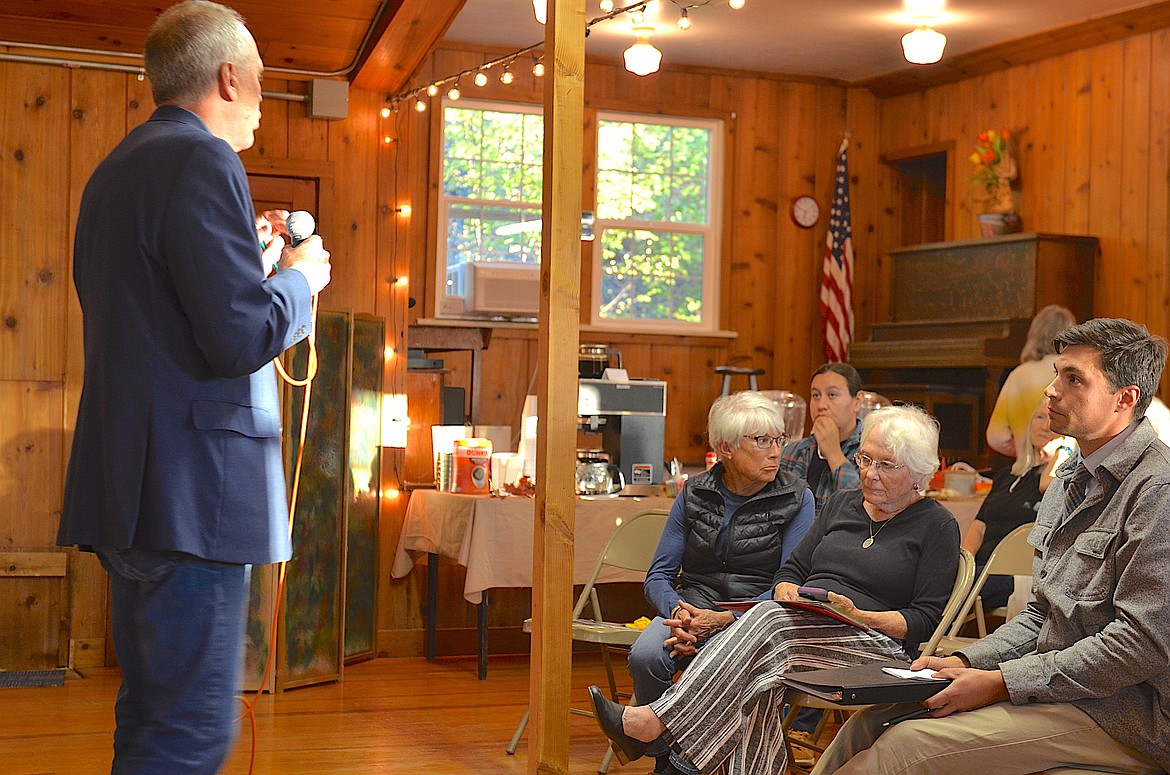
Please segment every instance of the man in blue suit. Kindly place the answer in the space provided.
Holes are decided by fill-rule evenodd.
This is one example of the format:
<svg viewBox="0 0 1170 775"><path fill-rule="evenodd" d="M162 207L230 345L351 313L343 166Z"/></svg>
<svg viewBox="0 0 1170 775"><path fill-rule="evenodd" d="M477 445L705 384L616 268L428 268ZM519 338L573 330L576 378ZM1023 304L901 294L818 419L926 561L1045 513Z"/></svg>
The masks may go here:
<svg viewBox="0 0 1170 775"><path fill-rule="evenodd" d="M146 44L145 66L157 108L149 121L133 130L98 167L85 188L76 229L74 278L83 314L85 374L68 473L58 543L96 551L110 576L114 643L124 680L116 704L114 773L215 773L233 744L250 565L286 560L290 555L277 384L271 360L310 333L312 297L330 281L329 254L315 236L292 248L270 232L283 228L281 215L256 219L239 152L252 146L260 118L262 64L253 38L236 11L204 0L193 0L168 8L154 24ZM257 230L272 241L261 249Z"/></svg>

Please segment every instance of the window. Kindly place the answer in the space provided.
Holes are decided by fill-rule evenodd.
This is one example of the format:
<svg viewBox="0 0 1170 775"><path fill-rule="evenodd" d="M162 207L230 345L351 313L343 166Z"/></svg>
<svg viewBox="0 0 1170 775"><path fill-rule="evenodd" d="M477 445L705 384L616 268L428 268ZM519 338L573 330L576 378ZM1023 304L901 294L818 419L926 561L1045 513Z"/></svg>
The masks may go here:
<svg viewBox="0 0 1170 775"><path fill-rule="evenodd" d="M480 305L475 307L475 265L497 264L487 268L517 270L508 276L538 275L542 186L543 121L540 107L502 104L462 100L457 104L444 102L443 115L442 183L439 202L441 228L439 265L446 268L436 295L439 315L528 313L527 306L496 309L490 298L480 294Z"/></svg>
<svg viewBox="0 0 1170 775"><path fill-rule="evenodd" d="M718 121L601 113L598 117L596 192L590 322L605 328L708 332L718 325L719 178L722 170L720 125ZM465 100L443 104L442 182L439 197L440 282L435 292L439 317L536 317L538 301L541 218L543 125L540 107Z"/></svg>
<svg viewBox="0 0 1170 775"><path fill-rule="evenodd" d="M592 323L617 327L637 326L673 330L715 330L718 320L718 202L715 172L721 168L718 121L658 117L648 118L603 113L598 116L597 191L594 255Z"/></svg>

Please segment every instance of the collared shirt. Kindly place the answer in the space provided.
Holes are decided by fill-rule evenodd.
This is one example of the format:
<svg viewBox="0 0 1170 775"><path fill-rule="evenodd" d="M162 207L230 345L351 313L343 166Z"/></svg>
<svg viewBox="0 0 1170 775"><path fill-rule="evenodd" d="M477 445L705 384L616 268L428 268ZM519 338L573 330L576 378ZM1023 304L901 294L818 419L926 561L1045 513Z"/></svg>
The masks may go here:
<svg viewBox="0 0 1170 775"><path fill-rule="evenodd" d="M860 487L860 474L853 457L860 447L861 422L857 422L852 433L841 444L842 451L845 456L845 462L837 469L828 471L820 477L813 492L816 511L819 514L826 501L834 492ZM814 455L820 455L815 437L811 435L786 445L782 453L780 469L807 480L808 472Z"/></svg>
<svg viewBox="0 0 1170 775"><path fill-rule="evenodd" d="M1137 426L1137 421L1126 426L1123 430L1087 457L1078 457L1078 462L1084 465L1092 476L1086 489L1085 498L1094 492L1098 485L1096 473L1099 466L1104 460L1127 439ZM1068 475L1071 476L1076 467L1074 463L1068 470Z"/></svg>

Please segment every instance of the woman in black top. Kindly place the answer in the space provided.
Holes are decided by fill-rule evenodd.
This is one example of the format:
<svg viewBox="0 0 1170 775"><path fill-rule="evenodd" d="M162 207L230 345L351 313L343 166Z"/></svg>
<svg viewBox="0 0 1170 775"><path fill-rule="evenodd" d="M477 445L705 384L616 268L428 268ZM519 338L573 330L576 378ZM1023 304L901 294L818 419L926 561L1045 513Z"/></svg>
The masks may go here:
<svg viewBox="0 0 1170 775"><path fill-rule="evenodd" d="M772 595L775 601L793 601L800 585L826 588L830 602L866 627L857 627L814 613L769 602L758 604L699 652L697 657L670 690L649 705L627 708L607 700L597 687L589 687L596 717L623 763L644 755L651 741L665 734L683 758L705 773L721 768L734 775L781 775L788 765L781 728L785 673L909 658L937 626L955 580L959 551L958 524L945 508L922 495L937 466L938 424L915 407L889 407L873 411L864 421L856 461L862 474L861 489L835 492L782 569Z"/></svg>
<svg viewBox="0 0 1170 775"><path fill-rule="evenodd" d="M1046 397L1034 409L1024 440L1023 453L1010 468L1003 469L994 475L992 487L974 520L963 537L962 546L975 555L977 577L987 562L993 550L1004 537L1019 526L1034 521L1041 497L1051 481L1054 469L1060 465L1075 446L1075 442L1050 431ZM980 593L985 610L1005 606L1015 586L1012 576L994 575L988 577Z"/></svg>

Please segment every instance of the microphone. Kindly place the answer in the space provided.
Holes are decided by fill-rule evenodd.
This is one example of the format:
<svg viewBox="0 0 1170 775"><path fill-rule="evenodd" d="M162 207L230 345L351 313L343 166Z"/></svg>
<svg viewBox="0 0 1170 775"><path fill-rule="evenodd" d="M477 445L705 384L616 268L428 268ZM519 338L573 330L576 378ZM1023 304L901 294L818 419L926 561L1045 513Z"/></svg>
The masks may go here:
<svg viewBox="0 0 1170 775"><path fill-rule="evenodd" d="M302 242L314 234L316 229L316 224L312 215L305 211L293 211L286 219L286 228L290 238L290 245L295 248Z"/></svg>

